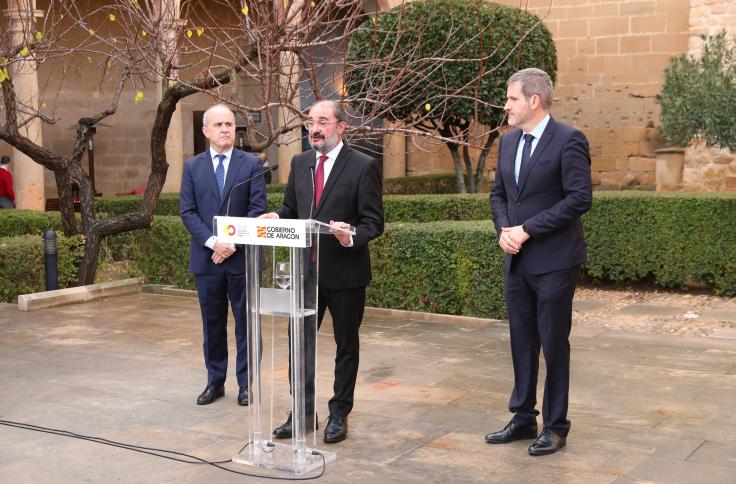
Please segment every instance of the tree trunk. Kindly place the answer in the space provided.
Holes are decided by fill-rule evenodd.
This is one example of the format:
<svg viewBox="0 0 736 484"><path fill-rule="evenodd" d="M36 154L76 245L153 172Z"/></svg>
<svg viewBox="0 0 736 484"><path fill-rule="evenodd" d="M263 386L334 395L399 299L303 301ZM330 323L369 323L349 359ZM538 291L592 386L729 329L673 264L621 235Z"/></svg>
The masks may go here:
<svg viewBox="0 0 736 484"><path fill-rule="evenodd" d="M476 169L475 175L474 175L478 189L478 193L482 188L483 178L483 174L486 162L491 149L495 140L498 136L498 131L494 129L488 136L480 152Z"/></svg>
<svg viewBox="0 0 736 484"><path fill-rule="evenodd" d="M457 145L448 143L447 145L452 157L454 164L456 177L457 189L457 193L466 193L466 187L464 174Z"/></svg>
<svg viewBox="0 0 736 484"><path fill-rule="evenodd" d="M465 170L467 175L468 185L469 186L468 193L478 193L479 189L475 178L473 174L472 164L472 160L470 158L469 149L467 145L463 145L463 158L465 165Z"/></svg>

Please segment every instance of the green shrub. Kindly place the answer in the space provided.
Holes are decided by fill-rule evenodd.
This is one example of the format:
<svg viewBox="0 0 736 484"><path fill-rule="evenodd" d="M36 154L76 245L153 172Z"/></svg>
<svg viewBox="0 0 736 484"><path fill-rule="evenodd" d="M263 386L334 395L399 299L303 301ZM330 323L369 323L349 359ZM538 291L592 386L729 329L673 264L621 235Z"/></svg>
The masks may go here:
<svg viewBox="0 0 736 484"><path fill-rule="evenodd" d="M503 255L495 242L495 232L490 221L418 224L390 224L382 237L371 242L371 251L373 280L367 291L367 303L373 306L440 313L500 318L505 316L505 306L503 296Z"/></svg>
<svg viewBox="0 0 736 484"><path fill-rule="evenodd" d="M700 36L704 42L701 53L697 56L684 54L671 59L670 64L665 71L661 92L656 98L661 107L662 134L668 145L685 147L696 141L703 141L708 146L726 147L736 152L736 43L736 37L728 40L725 29L718 34L711 36Z"/></svg>
<svg viewBox="0 0 736 484"><path fill-rule="evenodd" d="M489 219L490 213L489 194L455 194L453 195L393 195L384 197L384 208L386 222L427 222L457 220L472 220Z"/></svg>
<svg viewBox="0 0 736 484"><path fill-rule="evenodd" d="M39 235L21 235L0 238L0 301L9 302L15 299L18 295L39 292L45 289L43 238ZM66 237L62 235L57 237L58 249L58 281L60 289L76 285L77 277L77 270L83 254L83 246L81 237Z"/></svg>
<svg viewBox="0 0 736 484"><path fill-rule="evenodd" d="M143 197L139 195L128 195L122 196L99 197L94 200L94 207L96 212L111 215L115 215L140 210L140 205ZM178 215L179 211L179 193L165 193L160 195L154 215Z"/></svg>
<svg viewBox="0 0 736 484"><path fill-rule="evenodd" d="M391 178L383 179L383 191L384 195L400 195L423 194L451 194L456 193L457 188L455 174L453 173L436 174Z"/></svg>
<svg viewBox="0 0 736 484"><path fill-rule="evenodd" d="M619 192L596 192L592 209L583 219L589 255L585 273L595 280L609 280L619 283L647 280L664 287L683 287L691 285L704 285L713 289L717 293L736 295L736 193L713 194Z"/></svg>
<svg viewBox="0 0 736 484"><path fill-rule="evenodd" d="M46 212L27 210L0 210L0 237L8 237L28 234L39 235L48 230L53 230L60 232L62 229L61 217L59 212Z"/></svg>

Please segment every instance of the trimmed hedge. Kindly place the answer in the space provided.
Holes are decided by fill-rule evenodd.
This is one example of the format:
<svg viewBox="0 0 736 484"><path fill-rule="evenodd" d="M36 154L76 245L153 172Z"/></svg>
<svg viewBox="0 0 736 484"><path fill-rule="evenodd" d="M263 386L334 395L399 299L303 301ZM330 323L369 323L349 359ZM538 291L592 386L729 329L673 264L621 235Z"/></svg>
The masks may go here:
<svg viewBox="0 0 736 484"><path fill-rule="evenodd" d="M435 174L383 179L383 194L388 195L434 194L452 194L457 192L457 187L456 178L454 173Z"/></svg>
<svg viewBox="0 0 736 484"><path fill-rule="evenodd" d="M386 196L387 221L405 220L428 221L435 217L466 219L459 222L444 220L434 223L390 223L384 236L372 242L373 283L368 291L369 303L377 306L503 318L501 253L490 221L488 199L486 194L445 196ZM736 295L736 194L667 194L647 192L594 192L593 209L583 218L589 255L584 273L593 280L623 283L643 280L667 287L707 286L719 294ZM178 216L156 216L150 230L143 230L107 237L103 247L103 260L129 260L148 282L174 284L180 287L193 288L193 280L187 269L189 235ZM41 236L12 239L13 246L0 250L0 288L3 300L10 300L8 295L42 290ZM12 212L19 216L20 211L0 210L0 226L9 226ZM39 284L33 289L21 291L15 281L32 280ZM39 219L27 224L37 235L41 233ZM269 205L272 209L280 203L280 197L269 196ZM45 213L24 212L32 217L49 217ZM21 250L13 248L19 244L29 246ZM0 238L0 244L8 243L9 238ZM21 268L30 275L18 275Z"/></svg>
<svg viewBox="0 0 736 484"><path fill-rule="evenodd" d="M367 303L372 306L451 314L468 315L502 319L506 314L503 289L503 254L496 244L495 232L490 221L416 224L390 224L382 237L372 242L371 249L373 280L367 291Z"/></svg>
<svg viewBox="0 0 736 484"><path fill-rule="evenodd" d="M43 239L40 235L24 235L0 238L0 301L7 302L11 301L18 295L43 291L45 287L43 245ZM58 255L58 280L60 288L76 286L77 276L77 270L83 254L83 245L81 236L67 237L60 235L57 240L59 250Z"/></svg>
<svg viewBox="0 0 736 484"><path fill-rule="evenodd" d="M94 208L97 213L103 213L111 215L115 215L139 210L143 197L139 195L128 195L122 196L99 197L95 199ZM160 195L154 215L178 215L179 211L179 193L164 193Z"/></svg>
<svg viewBox="0 0 736 484"><path fill-rule="evenodd" d="M589 251L585 272L591 278L619 283L646 280L665 287L679 287L702 285L712 288L718 294L736 295L736 193L709 194L679 193L595 192L592 210L582 218Z"/></svg>
<svg viewBox="0 0 736 484"><path fill-rule="evenodd" d="M44 232L50 230L54 230L60 232L62 229L61 217L59 212L44 212L28 210L10 209L0 210L0 237L11 237L29 234L40 235Z"/></svg>

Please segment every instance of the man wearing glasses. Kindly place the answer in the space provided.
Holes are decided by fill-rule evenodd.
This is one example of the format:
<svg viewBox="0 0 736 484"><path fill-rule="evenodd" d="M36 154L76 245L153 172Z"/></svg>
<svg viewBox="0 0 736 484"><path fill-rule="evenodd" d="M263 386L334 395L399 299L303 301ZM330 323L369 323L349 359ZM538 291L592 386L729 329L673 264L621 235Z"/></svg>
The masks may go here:
<svg viewBox="0 0 736 484"><path fill-rule="evenodd" d="M366 288L371 279L368 242L383 233L384 219L382 200L382 185L377 160L353 149L343 142L342 137L347 125L345 112L338 102L325 100L315 103L311 108L305 125L312 149L293 158L282 207L262 216L268 218L311 218L340 227L356 226L356 235L342 234L322 237L320 241L319 260L318 328L328 307L332 318L336 346L334 393L329 402L329 417L324 433L324 443L336 443L345 439L348 431L347 417L352 408L359 361L359 330L364 312ZM314 347L307 342L306 408L305 414L308 422L314 418ZM292 434L292 419L290 414L286 422L274 430L274 438L290 438Z"/></svg>

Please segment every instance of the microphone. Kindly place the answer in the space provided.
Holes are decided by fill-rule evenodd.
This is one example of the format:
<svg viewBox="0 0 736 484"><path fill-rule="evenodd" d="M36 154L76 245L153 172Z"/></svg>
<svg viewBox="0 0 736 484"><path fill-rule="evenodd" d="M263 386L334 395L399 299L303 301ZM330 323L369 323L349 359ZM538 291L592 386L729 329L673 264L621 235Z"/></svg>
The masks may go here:
<svg viewBox="0 0 736 484"><path fill-rule="evenodd" d="M314 169L315 161L313 158L309 164L309 167L311 175L310 180L311 178L312 190L312 195L310 203L309 219L312 219L312 215L316 193L315 188L315 176Z"/></svg>
<svg viewBox="0 0 736 484"><path fill-rule="evenodd" d="M273 164L260 172L234 185L228 192L226 197L227 201L226 216L229 216L229 211L231 199L231 195L234 190L240 186L253 180L270 172L275 172L278 168L278 164Z"/></svg>

